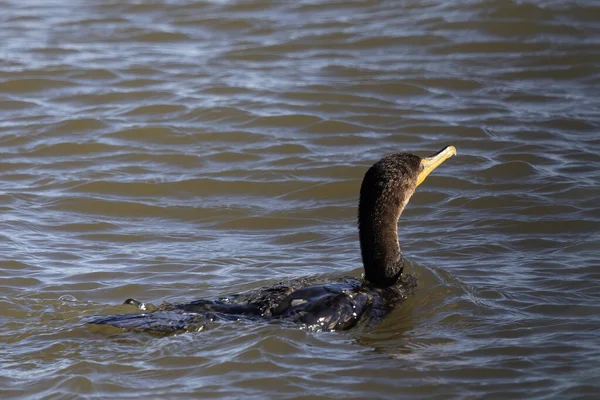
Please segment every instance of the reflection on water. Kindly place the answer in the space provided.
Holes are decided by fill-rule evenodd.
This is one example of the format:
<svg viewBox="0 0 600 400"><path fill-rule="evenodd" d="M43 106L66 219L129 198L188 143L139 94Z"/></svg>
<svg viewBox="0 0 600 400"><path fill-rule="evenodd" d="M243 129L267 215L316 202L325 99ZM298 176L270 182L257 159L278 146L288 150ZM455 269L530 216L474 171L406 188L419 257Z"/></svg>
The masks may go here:
<svg viewBox="0 0 600 400"><path fill-rule="evenodd" d="M87 2L1 2L0 29L0 209L0 337L2 397L151 395L161 397L387 398L510 397L595 398L598 391L598 256L600 137L600 43L599 7L592 2L494 1L416 2L251 1ZM461 152L420 186L400 221L399 235L404 253L421 282L418 292L373 329L316 334L277 324L215 323L203 332L166 337L94 332L81 322L86 315L123 311L120 303L129 296L152 302L218 297L305 275L359 276L361 267L355 220L358 189L365 170L385 153L405 150L425 155L453 143Z"/></svg>

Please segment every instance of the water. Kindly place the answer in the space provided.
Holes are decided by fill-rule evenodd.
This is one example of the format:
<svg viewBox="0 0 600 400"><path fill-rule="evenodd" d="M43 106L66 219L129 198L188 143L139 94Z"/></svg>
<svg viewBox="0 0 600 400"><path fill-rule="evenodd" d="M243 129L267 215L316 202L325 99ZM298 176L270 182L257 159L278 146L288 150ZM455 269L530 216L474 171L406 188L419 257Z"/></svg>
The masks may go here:
<svg viewBox="0 0 600 400"><path fill-rule="evenodd" d="M121 1L1 1L0 30L0 394L2 398L104 398L108 397L297 398L596 398L600 392L599 224L600 220L600 6L592 1L251 1L175 1ZM398 232L403 250L421 284L418 292L377 326L345 332L311 333L288 326L243 323L214 323L202 332L164 337L128 333L116 335L95 331L82 322L86 315L127 311L120 303L129 297L157 303L215 297L268 285L284 279L319 274L333 278L362 273L355 220L359 184L366 169L383 155L397 150L427 155L451 143L459 152L433 173L415 194L401 220Z"/></svg>

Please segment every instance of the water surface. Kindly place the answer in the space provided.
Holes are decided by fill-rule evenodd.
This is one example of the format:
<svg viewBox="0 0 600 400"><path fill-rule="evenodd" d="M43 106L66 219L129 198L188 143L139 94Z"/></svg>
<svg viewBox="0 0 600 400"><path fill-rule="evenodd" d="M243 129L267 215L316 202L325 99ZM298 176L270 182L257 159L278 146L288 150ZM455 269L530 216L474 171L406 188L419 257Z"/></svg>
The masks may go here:
<svg viewBox="0 0 600 400"><path fill-rule="evenodd" d="M0 1L0 355L0 397L5 398L155 397L250 398L597 398L600 367L600 250L600 7L592 1L215 1L102 1L86 2L48 1ZM201 332L164 337L128 333L117 335L94 331L82 322L85 316L131 310L119 304L129 296L154 303L216 297L306 275L359 276L362 270L355 219L358 190L365 170L386 153L402 150L425 156L451 143L460 152L434 172L413 197L398 226L402 249L421 285L417 293L374 328L361 327L350 332L310 333L292 326L214 322Z"/></svg>

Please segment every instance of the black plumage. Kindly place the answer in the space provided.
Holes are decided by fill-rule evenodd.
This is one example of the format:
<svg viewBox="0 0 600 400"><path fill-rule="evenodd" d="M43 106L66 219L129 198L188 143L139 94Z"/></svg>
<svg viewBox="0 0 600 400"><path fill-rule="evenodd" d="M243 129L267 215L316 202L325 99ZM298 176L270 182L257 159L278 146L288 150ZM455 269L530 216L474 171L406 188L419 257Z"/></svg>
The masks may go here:
<svg viewBox="0 0 600 400"><path fill-rule="evenodd" d="M332 282L321 278L301 278L259 289L214 300L201 300L180 304L163 303L155 309L140 313L90 317L88 323L100 325L110 325L129 330L169 333L202 329L207 321L220 320L256 319L296 323L313 330L342 330L351 328L361 321L376 322L400 301L406 298L416 287L416 278L408 274L403 275L403 262L397 234L398 219L417 187L431 171L456 152L452 145L425 159L406 153L397 153L386 156L375 164L366 172L361 186L358 213L358 224L362 259L365 272L364 279L346 277ZM135 305L140 310L146 308L144 304L129 298L125 303Z"/></svg>

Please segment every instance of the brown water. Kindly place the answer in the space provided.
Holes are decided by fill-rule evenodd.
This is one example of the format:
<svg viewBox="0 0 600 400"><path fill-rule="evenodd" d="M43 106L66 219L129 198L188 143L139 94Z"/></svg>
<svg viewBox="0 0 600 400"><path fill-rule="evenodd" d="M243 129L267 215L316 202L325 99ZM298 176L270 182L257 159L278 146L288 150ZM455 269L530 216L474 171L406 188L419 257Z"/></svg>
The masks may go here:
<svg viewBox="0 0 600 400"><path fill-rule="evenodd" d="M598 398L600 382L600 3L591 1L226 1L13 1L0 1L0 398L25 398L311 398ZM129 333L115 335L94 331L82 322L86 315L130 310L117 305L130 296L149 302L194 300L234 293L295 277L320 274L334 278L362 273L355 219L358 189L365 169L386 153L404 150L426 155L452 143L460 152L434 172L412 199L398 227L403 250L421 284L418 292L377 326L345 332L313 333L287 326L246 323L213 323L202 332L163 337Z"/></svg>

